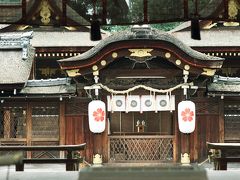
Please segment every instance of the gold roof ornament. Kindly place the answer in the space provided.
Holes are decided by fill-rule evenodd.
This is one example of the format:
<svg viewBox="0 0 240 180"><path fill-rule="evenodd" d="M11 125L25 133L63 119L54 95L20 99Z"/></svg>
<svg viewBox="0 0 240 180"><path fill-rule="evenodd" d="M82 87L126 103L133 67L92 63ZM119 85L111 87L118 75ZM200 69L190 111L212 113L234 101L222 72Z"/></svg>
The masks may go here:
<svg viewBox="0 0 240 180"><path fill-rule="evenodd" d="M215 74L216 70L217 69L213 69L203 68L203 72L200 74L208 76L213 76Z"/></svg>
<svg viewBox="0 0 240 180"><path fill-rule="evenodd" d="M237 19L238 11L240 8L240 6L238 2L236 1L238 0L229 0L228 5L228 16L230 17L227 17L231 20L233 20ZM224 26L239 26L239 23L237 22L226 22L225 21Z"/></svg>
<svg viewBox="0 0 240 180"><path fill-rule="evenodd" d="M47 0L43 0L41 3L41 11L40 9L41 22L46 25L50 23L50 17L51 15L50 6Z"/></svg>
<svg viewBox="0 0 240 180"><path fill-rule="evenodd" d="M150 52L154 49L127 49L131 52L130 56L137 57L148 57L152 56Z"/></svg>
<svg viewBox="0 0 240 180"><path fill-rule="evenodd" d="M66 70L67 73L69 77L73 77L81 75L81 73L79 73L79 69L73 69L71 70Z"/></svg>

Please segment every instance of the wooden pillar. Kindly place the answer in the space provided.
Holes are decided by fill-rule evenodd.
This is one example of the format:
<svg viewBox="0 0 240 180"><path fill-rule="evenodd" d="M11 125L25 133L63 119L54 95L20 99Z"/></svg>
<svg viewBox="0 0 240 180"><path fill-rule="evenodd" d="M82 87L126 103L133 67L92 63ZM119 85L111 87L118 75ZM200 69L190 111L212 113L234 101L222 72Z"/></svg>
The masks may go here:
<svg viewBox="0 0 240 180"><path fill-rule="evenodd" d="M187 20L189 12L188 5L188 0L184 0L184 18L186 18Z"/></svg>
<svg viewBox="0 0 240 180"><path fill-rule="evenodd" d="M32 105L31 103L27 103L26 120L26 133L27 145L30 146L32 145ZM28 151L27 154L27 158L31 158L32 156L31 152Z"/></svg>
<svg viewBox="0 0 240 180"><path fill-rule="evenodd" d="M87 144L86 145L86 162L87 160L90 164L92 162L93 156L94 150L93 152L94 147L93 142L94 141L93 138L94 140L93 136L94 136L92 132L89 129L89 125L87 116L85 117L86 119L84 121L84 130L85 140Z"/></svg>
<svg viewBox="0 0 240 180"><path fill-rule="evenodd" d="M65 101L61 102L60 103L60 110L59 117L60 115L59 120L59 143L60 145L64 145L66 144L65 139L65 131L66 133L65 126ZM60 158L64 158L64 151L61 151L60 154Z"/></svg>
<svg viewBox="0 0 240 180"><path fill-rule="evenodd" d="M193 146L192 158L194 162L198 160L198 147L199 149L198 143L199 145L198 138L198 122L196 118L195 130L193 134L193 144L192 148ZM196 117L197 119L197 116Z"/></svg>
<svg viewBox="0 0 240 180"><path fill-rule="evenodd" d="M182 134L179 129L178 122L178 109L175 110L177 111L174 111L174 116L173 114L174 122L174 132L175 130L174 135L175 133L174 142L174 146L175 146L173 150L174 150L173 154L174 162L178 162L177 161L181 160L182 147L183 137L182 139ZM177 105L183 98L184 100L184 97L182 93L182 88L181 90L177 90L176 95L175 93L175 98L176 106L177 108Z"/></svg>
<svg viewBox="0 0 240 180"><path fill-rule="evenodd" d="M185 142L184 143L183 149L183 153L188 153L190 156L190 134L183 134L183 138Z"/></svg>
<svg viewBox="0 0 240 180"><path fill-rule="evenodd" d="M108 123L108 118L106 118L106 125L105 130L102 135L102 139L103 147L102 151L103 161L105 164L108 160L108 129L109 123L108 125L109 121Z"/></svg>
<svg viewBox="0 0 240 180"><path fill-rule="evenodd" d="M62 15L61 24L62 26L66 26L67 24L67 0L62 0Z"/></svg>
<svg viewBox="0 0 240 180"><path fill-rule="evenodd" d="M27 12L26 8L27 10L26 5L26 0L22 0L22 18L21 18L24 23L25 23L26 15L26 10Z"/></svg>
<svg viewBox="0 0 240 180"><path fill-rule="evenodd" d="M224 142L224 101L222 100L220 100L219 105L219 142L222 143Z"/></svg>
<svg viewBox="0 0 240 180"><path fill-rule="evenodd" d="M4 137L5 139L10 138L11 138L11 119L10 110L5 110L4 113L3 121L4 127Z"/></svg>
<svg viewBox="0 0 240 180"><path fill-rule="evenodd" d="M178 126L177 113L174 113L174 121L173 119L174 123L174 133L175 135L173 143L173 158L174 162L177 162L179 159L179 149L181 149L179 141L179 133Z"/></svg>
<svg viewBox="0 0 240 180"><path fill-rule="evenodd" d="M95 133L93 136L94 140L93 144L94 142L94 149L93 153L95 154L99 154L102 155L102 150L103 146L102 139L102 133Z"/></svg>

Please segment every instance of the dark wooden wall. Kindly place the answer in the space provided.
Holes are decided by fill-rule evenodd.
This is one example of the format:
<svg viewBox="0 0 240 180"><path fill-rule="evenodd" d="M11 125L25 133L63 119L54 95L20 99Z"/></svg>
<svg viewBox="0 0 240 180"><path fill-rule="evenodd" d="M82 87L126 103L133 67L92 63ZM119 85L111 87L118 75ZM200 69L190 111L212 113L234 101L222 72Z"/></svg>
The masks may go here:
<svg viewBox="0 0 240 180"><path fill-rule="evenodd" d="M93 135L90 131L88 125L88 114L87 110L88 104L88 100L82 100L77 98L73 98L65 102L65 143L68 144L75 144L86 143L86 148L85 153L84 151L82 155L88 163L92 161L93 147Z"/></svg>
<svg viewBox="0 0 240 180"><path fill-rule="evenodd" d="M201 98L191 98L191 100L195 102L196 106L196 128L194 132L189 135L184 134L179 131L177 121L177 110L173 113L175 124L174 132L175 136L175 152L174 156L177 161L180 161L181 153L190 152L191 162L201 162L207 158L206 142L224 142L224 130L223 101L219 99L215 98L199 97ZM83 155L87 161L91 163L93 158L93 154L99 153L99 154L103 155L103 161L107 163L108 155L108 133L107 128L104 133L98 134L94 134L89 130L88 123L87 106L88 102L82 102L73 104L68 102L66 105L65 123L66 129L65 136L66 144L76 144L86 142L87 144L86 150ZM78 110L73 113L68 109L69 107L73 108L78 106Z"/></svg>
<svg viewBox="0 0 240 180"><path fill-rule="evenodd" d="M208 98L202 97L200 98L196 98L190 99L195 102L196 106L196 127L194 132L188 135L179 132L179 131L176 127L176 137L179 145L178 150L178 160L180 160L180 154L185 152L190 153L191 162L200 162L204 161L207 157L207 153L206 142L223 142L224 137L223 130L224 123L223 118L223 112L222 107L223 109L222 101L218 99L214 98Z"/></svg>

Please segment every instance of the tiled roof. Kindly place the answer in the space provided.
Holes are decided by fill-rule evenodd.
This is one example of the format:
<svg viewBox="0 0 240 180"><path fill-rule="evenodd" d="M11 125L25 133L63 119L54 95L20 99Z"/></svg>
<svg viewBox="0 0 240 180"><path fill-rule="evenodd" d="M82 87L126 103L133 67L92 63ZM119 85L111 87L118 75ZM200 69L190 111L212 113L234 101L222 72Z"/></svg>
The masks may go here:
<svg viewBox="0 0 240 180"><path fill-rule="evenodd" d="M25 84L29 77L35 52L33 47L30 45L29 40L31 37L31 33L3 33L5 34L0 34L0 68L1 66L0 75L0 84L21 84L21 83Z"/></svg>
<svg viewBox="0 0 240 180"><path fill-rule="evenodd" d="M187 45L191 47L229 47L240 46L240 34L239 27L221 27L217 28L213 28L208 30L201 30L201 40L197 40L191 39L191 34L190 30L189 30L174 32L170 33L175 37L179 39L179 40L183 42Z"/></svg>
<svg viewBox="0 0 240 180"><path fill-rule="evenodd" d="M88 47L94 46L100 42L98 41L91 41L90 38L90 33L88 32L75 32L71 31L59 32L39 32L35 31L33 34L33 39L31 40L31 44L35 47L79 47L83 46ZM107 36L105 33L101 33L103 38Z"/></svg>
<svg viewBox="0 0 240 180"><path fill-rule="evenodd" d="M72 94L76 93L76 85L70 84L71 79L69 78L57 78L59 79L54 79L36 80L28 80L26 85L20 92L20 94L42 94L50 95L53 94Z"/></svg>
<svg viewBox="0 0 240 180"><path fill-rule="evenodd" d="M209 84L208 84L207 88L209 92L231 92L233 93L240 92L240 78L238 77L226 77L218 76L214 76L213 82Z"/></svg>
<svg viewBox="0 0 240 180"><path fill-rule="evenodd" d="M112 43L120 41L143 39L150 41L150 40L159 41L164 41L173 44L182 50L187 54L197 59L206 60L222 60L222 58L210 56L204 54L194 50L185 44L185 41L182 41L178 39L172 35L166 32L160 31L156 29L146 29L146 31L142 30L140 28L138 29L130 29L120 32L115 33L99 42L99 43L88 51L84 53L77 56L65 59L59 60L59 62L70 61L77 61L82 59L86 59L89 57L93 56L99 52L102 49Z"/></svg>
<svg viewBox="0 0 240 180"><path fill-rule="evenodd" d="M59 85L55 86L50 86L34 87L28 87L28 86L23 88L20 92L20 94L44 94L48 95L53 94L72 94L76 93L76 85Z"/></svg>

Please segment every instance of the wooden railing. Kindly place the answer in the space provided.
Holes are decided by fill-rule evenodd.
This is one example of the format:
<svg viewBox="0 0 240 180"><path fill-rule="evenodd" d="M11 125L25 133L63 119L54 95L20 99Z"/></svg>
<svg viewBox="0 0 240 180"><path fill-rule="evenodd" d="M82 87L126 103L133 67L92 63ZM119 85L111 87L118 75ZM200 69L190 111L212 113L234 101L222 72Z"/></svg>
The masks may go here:
<svg viewBox="0 0 240 180"><path fill-rule="evenodd" d="M210 158L213 160L214 164L214 170L227 170L227 164L230 162L235 162L240 163L240 143L211 143L207 142L207 147L209 154Z"/></svg>
<svg viewBox="0 0 240 180"><path fill-rule="evenodd" d="M24 164L27 163L34 163L32 164L39 163L37 164L44 163L62 163L66 164L66 169L67 171L71 171L78 170L78 165L79 161L82 161L78 158L75 158L73 154L73 153L77 151L81 151L85 149L86 143L82 143L84 144L72 145L66 145L46 146L0 146L0 152L5 151L3 152L10 151L18 152L37 151L66 151L67 153L67 157L65 158L53 158L35 159L37 158L26 159L24 158L16 164L16 171L24 171Z"/></svg>
<svg viewBox="0 0 240 180"><path fill-rule="evenodd" d="M173 161L174 147L174 136L170 135L163 136L161 135L123 135L121 136L109 136L109 146L108 144L109 150L109 162L140 162L155 161L164 162Z"/></svg>

